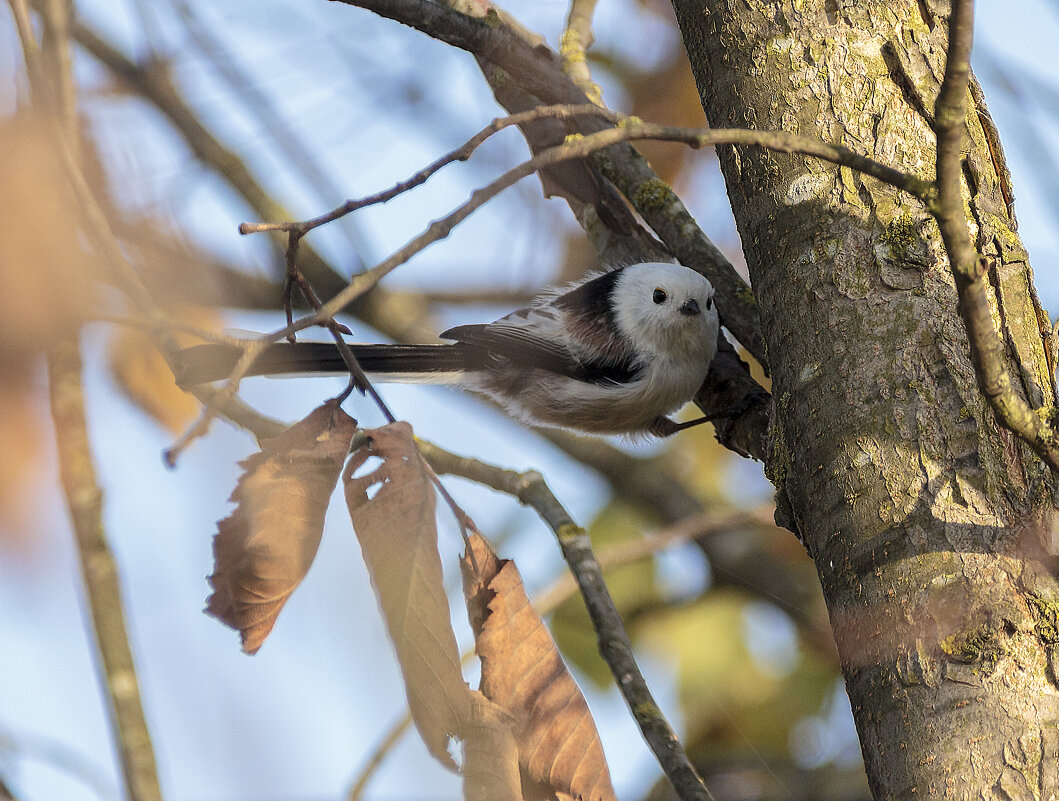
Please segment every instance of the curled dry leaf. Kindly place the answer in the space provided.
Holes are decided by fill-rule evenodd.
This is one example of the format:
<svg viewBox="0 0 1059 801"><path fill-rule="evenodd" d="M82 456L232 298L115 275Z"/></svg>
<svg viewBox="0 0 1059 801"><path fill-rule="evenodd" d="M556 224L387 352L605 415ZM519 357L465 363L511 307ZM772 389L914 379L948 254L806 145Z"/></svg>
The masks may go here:
<svg viewBox="0 0 1059 801"><path fill-rule="evenodd" d="M513 718L525 796L528 801L566 797L588 801L613 801L614 793L599 736L585 699L567 669L545 625L533 609L513 561L499 560L484 538L475 532L470 538L478 571L466 556L461 563L468 611L482 665L481 692Z"/></svg>
<svg viewBox="0 0 1059 801"><path fill-rule="evenodd" d="M243 651L253 655L270 632L286 600L303 579L315 557L320 542L326 509L357 425L334 401L323 405L281 435L265 442L261 451L240 463L245 469L230 499L238 504L232 515L219 523L214 542L215 569L209 580L214 591L208 600L207 612L241 633Z"/></svg>
<svg viewBox="0 0 1059 801"><path fill-rule="evenodd" d="M431 754L448 767L456 768L448 752L449 737L462 737L470 706L470 691L462 677L458 649L451 623L437 543L434 489L407 423L394 423L368 433L371 443L355 451L344 472L345 492L352 521L398 659L413 720ZM375 470L362 476L353 476L373 455L383 461ZM372 498L367 492L376 487Z"/></svg>

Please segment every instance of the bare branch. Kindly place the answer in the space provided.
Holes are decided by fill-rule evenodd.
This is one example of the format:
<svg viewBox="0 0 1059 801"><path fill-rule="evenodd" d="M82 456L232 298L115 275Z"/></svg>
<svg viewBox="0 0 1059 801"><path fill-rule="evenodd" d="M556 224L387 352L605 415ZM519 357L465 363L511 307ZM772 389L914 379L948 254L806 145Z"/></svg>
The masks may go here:
<svg viewBox="0 0 1059 801"><path fill-rule="evenodd" d="M969 235L962 191L963 156L970 71L969 59L973 38L973 3L969 0L953 0L949 23L949 43L943 82L935 105L934 126L937 137L936 177L937 201L928 205L938 224L959 293L959 310L967 329L978 383L1001 423L1028 444L1055 470L1059 470L1059 439L1054 408L1032 409L1016 391L1007 364L1007 354L994 317L994 303L988 275L994 263L977 253Z"/></svg>
<svg viewBox="0 0 1059 801"><path fill-rule="evenodd" d="M412 723L411 713L406 709L404 716L390 727L378 742L366 761L358 771L354 781L347 795L347 801L361 801L371 780L384 760L410 728Z"/></svg>
<svg viewBox="0 0 1059 801"><path fill-rule="evenodd" d="M112 721L129 798L133 801L161 801L162 797L150 737L142 707L135 667L128 639L117 565L108 545L102 519L102 493L96 478L85 418L79 347L74 333L53 344L48 353L49 386L62 481L72 522L106 690L109 696Z"/></svg>
<svg viewBox="0 0 1059 801"><path fill-rule="evenodd" d="M275 231L306 233L321 225L331 222L359 209L389 201L403 193L422 185L441 169L454 162L467 160L478 147L494 134L508 127L543 118L570 119L579 116L597 114L610 118L617 116L590 104L543 106L531 110L501 118L497 118L458 148L442 156L409 178L396 184L390 188L360 199L349 200L340 206L318 217L298 222L268 222L256 224L242 223L239 227L240 234L246 234Z"/></svg>

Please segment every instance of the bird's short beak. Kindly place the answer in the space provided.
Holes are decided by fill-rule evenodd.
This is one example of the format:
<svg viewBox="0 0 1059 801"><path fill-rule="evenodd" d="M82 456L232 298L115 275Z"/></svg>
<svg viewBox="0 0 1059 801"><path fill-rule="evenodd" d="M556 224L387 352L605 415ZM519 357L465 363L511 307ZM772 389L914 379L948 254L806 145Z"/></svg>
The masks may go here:
<svg viewBox="0 0 1059 801"><path fill-rule="evenodd" d="M686 300L679 308L679 312L687 316L691 316L698 315L701 311L698 302L692 298Z"/></svg>

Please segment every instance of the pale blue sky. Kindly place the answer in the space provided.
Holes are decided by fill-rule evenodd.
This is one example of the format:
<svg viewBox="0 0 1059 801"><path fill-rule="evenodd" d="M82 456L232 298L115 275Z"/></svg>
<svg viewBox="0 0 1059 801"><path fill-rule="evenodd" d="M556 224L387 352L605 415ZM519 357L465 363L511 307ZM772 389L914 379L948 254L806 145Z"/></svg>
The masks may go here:
<svg viewBox="0 0 1059 801"><path fill-rule="evenodd" d="M201 613L210 563L209 541L238 473L235 462L253 449L248 437L222 424L187 453L174 473L163 469L160 455L170 438L118 395L103 369L103 332L100 327L87 338L89 412L93 441L106 494L106 521L123 575L128 618L168 801L303 801L338 798L373 742L403 710L403 692L341 499L333 508L319 558L261 652L251 659L239 653L236 635ZM316 152L325 153L334 182L350 197L386 187L460 142L497 114L469 58L355 9L331 3L300 3L281 15L278 3L239 1L206 8L228 44L268 91L282 93L278 102ZM120 798L108 728L92 662L71 538L61 497L54 488L43 494L36 549L18 556L0 553L0 768L26 801ZM152 205L187 226L216 252L266 265L270 255L261 242L236 235L235 226L248 215L190 162L160 121L123 102L94 118L105 156L129 179L129 203ZM576 518L586 523L606 499L600 479L499 415L442 390L387 386L383 392L397 415L411 419L420 435L514 469L541 468ZM540 204L530 225L514 227L509 216L526 214L518 203L506 199L486 209L451 238L394 274L392 285L536 286L559 250L548 240L564 213L557 202ZM1025 120L1017 104L992 83L992 69L980 69L990 104L1008 146L1022 235L1031 252L1045 306L1059 312L1055 188L1037 180L1056 147L1056 113L1030 111L1046 131L1047 151L1016 149ZM1001 62L1010 60L1055 87L1054 53L1059 36L1055 2L990 0L979 5L979 43ZM549 532L515 502L465 482L449 481L452 491L487 533L518 532L505 547L532 586L540 587L563 568ZM413 196L361 214L356 225L377 258L398 246L468 194L481 177L452 167ZM636 798L654 781L658 771L616 693L589 692L621 798ZM433 764L413 735L386 762L369 797L377 799L458 798L458 780ZM425 60L446 94L443 130L417 131L414 119L372 112L399 78ZM177 71L201 109L222 112L232 141L255 143L264 139L251 121L230 112L231 100L193 57ZM328 391L326 383L256 381L246 397L288 420L302 415ZM322 206L265 147L249 150L253 165L306 216ZM716 183L703 180L686 198L708 232L725 242L731 235ZM84 12L142 53L131 6L96 0ZM564 2L523 3L510 8L554 43L566 13ZM616 38L634 3L602 1L597 12L599 47L629 48ZM71 749L102 783L100 796L83 779L56 768L42 752L44 744ZM677 718L670 667L647 656L646 671L667 711ZM0 80L9 82L16 69L15 42L6 16L0 18ZM479 154L486 163L512 164L523 152L514 135ZM340 234L326 231L318 239L339 264L348 259L349 247ZM460 546L453 525L442 513L442 548L450 567ZM246 316L241 327L274 328L274 318ZM838 721L836 750L849 747L849 729ZM159 26L169 36L169 4L158 4ZM643 43L662 28L648 18L641 31ZM746 480L761 489L760 470L749 465ZM354 127L341 106L364 111ZM454 619L466 644L466 624L458 609ZM519 191L539 197L537 184L526 181ZM367 425L379 422L376 413L359 408ZM378 149L368 161L354 157L364 148ZM656 57L649 44L637 44L646 59ZM365 49L352 46L358 35L371 43ZM367 70L375 78L366 88L359 79ZM273 58L286 69L269 70ZM515 232L497 240L497 229Z"/></svg>

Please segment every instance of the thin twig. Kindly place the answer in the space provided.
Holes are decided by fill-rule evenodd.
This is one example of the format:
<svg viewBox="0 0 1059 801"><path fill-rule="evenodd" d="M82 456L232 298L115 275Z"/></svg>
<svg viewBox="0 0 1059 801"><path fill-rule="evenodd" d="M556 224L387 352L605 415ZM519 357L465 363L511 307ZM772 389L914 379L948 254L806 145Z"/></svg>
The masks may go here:
<svg viewBox="0 0 1059 801"><path fill-rule="evenodd" d="M369 783L385 759L397 744L405 733L411 728L412 720L411 714L406 710L404 716L392 725L378 742L366 761L356 775L355 780L347 796L347 801L361 801Z"/></svg>
<svg viewBox="0 0 1059 801"><path fill-rule="evenodd" d="M261 338L247 341L243 345L244 351L231 372L224 386L214 391L204 406L197 420L168 448L163 451L163 461L169 467L173 467L189 445L207 432L210 424L235 397L242 379L269 343L285 335L287 328Z"/></svg>
<svg viewBox="0 0 1059 801"><path fill-rule="evenodd" d="M349 200L329 212L308 220L293 222L242 223L239 227L240 234L247 234L271 231L296 232L304 234L319 226L340 218L355 210L387 202L408 191L422 185L441 169L454 162L467 160L479 146L496 133L508 127L543 118L567 119L587 115L600 115L618 118L613 113L591 105L568 105L542 106L525 112L495 119L458 148L442 156L409 178L396 184L390 188L360 199Z"/></svg>
<svg viewBox="0 0 1059 801"><path fill-rule="evenodd" d="M959 311L967 329L976 376L980 387L1001 423L1028 444L1055 470L1059 471L1059 435L1056 430L1056 411L1053 407L1035 410L1016 392L1010 372L1003 340L995 324L989 274L995 263L977 253L969 234L962 193L963 152L966 133L966 105L970 72L969 58L973 39L973 5L971 0L953 0L949 21L949 43L944 76L935 107L934 129L937 137L936 175L937 201L928 205L938 224L959 293Z"/></svg>
<svg viewBox="0 0 1059 801"><path fill-rule="evenodd" d="M185 0L171 0L182 20L188 35L210 62L216 73L223 78L234 95L241 98L246 109L256 117L262 130L268 131L290 165L297 168L310 184L323 203L330 203L344 195L328 171L320 166L316 157L292 129L291 122L280 113L266 92L262 91L254 77L240 67L236 56L231 53L216 32L226 32L220 19L207 20ZM361 231L353 220L346 220L341 229L353 251L354 259L348 266L350 272L360 271L370 259L370 247Z"/></svg>
<svg viewBox="0 0 1059 801"><path fill-rule="evenodd" d="M47 91L41 63L39 48L36 41L26 0L8 0L16 27L23 53L23 59L26 65L30 84L35 93L43 94Z"/></svg>
<svg viewBox="0 0 1059 801"><path fill-rule="evenodd" d="M586 52L593 42L592 17L597 0L571 0L566 26L560 40L560 56L563 70L593 103L602 105L602 90L592 79L588 66Z"/></svg>
<svg viewBox="0 0 1059 801"><path fill-rule="evenodd" d="M603 580L601 567L594 554L587 533L576 524L536 471L521 473L496 467L477 460L457 456L435 448L428 448L425 452L441 471L458 474L512 495L535 510L554 532L566 561L577 582L597 635L600 654L608 665L646 741L681 799L713 799L681 746L679 740L655 701L636 662L632 645L615 604Z"/></svg>

